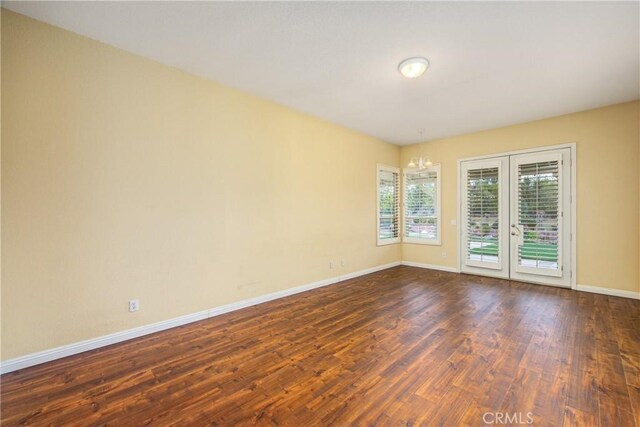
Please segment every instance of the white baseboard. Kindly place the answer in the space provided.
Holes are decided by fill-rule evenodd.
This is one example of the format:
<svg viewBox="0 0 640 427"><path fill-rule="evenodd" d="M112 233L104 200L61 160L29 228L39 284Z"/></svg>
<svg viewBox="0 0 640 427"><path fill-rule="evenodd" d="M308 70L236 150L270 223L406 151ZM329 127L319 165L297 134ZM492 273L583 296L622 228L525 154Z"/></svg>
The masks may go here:
<svg viewBox="0 0 640 427"><path fill-rule="evenodd" d="M346 280L400 265L400 261L386 264L311 283L304 285L275 292L182 316L102 336L23 356L5 361L0 364L0 374L6 373L91 350L146 335L219 315L251 306L340 282Z"/></svg>
<svg viewBox="0 0 640 427"><path fill-rule="evenodd" d="M576 287L576 290L581 291L600 294L627 298L636 299L640 299L640 292L628 291L609 288L598 287L596 286L582 285L578 284Z"/></svg>
<svg viewBox="0 0 640 427"><path fill-rule="evenodd" d="M636 299L640 299L640 292L628 291L616 289L593 286L583 285L578 284L575 290L580 291L627 298ZM419 263L408 261L402 261L401 264L403 265L422 268L458 273L460 272L457 268L435 265Z"/></svg>
<svg viewBox="0 0 640 427"><path fill-rule="evenodd" d="M589 292L596 294L608 295L610 296L635 299L640 299L640 292L624 291L619 289L603 288L597 286L577 285L575 289L576 291ZM441 265L423 264L418 262L406 261L402 261L401 264L411 267L427 268L433 270L447 271L453 273L460 273L459 269L452 267L446 267Z"/></svg>
<svg viewBox="0 0 640 427"><path fill-rule="evenodd" d="M419 263L408 261L402 261L401 264L403 265L421 268L436 270L455 273L459 273L460 272L457 268L444 266Z"/></svg>
<svg viewBox="0 0 640 427"><path fill-rule="evenodd" d="M154 323L98 337L30 354L5 361L0 364L0 374L2 374L51 361L113 344L146 335L190 323L208 318L209 309L202 311Z"/></svg>
<svg viewBox="0 0 640 427"><path fill-rule="evenodd" d="M19 357L0 363L0 374L6 373L84 352L153 333L194 322L237 310L299 293L329 285L400 265L458 273L458 268L419 263L408 261L402 261L382 265L330 278L248 299L150 324L106 335ZM577 290L607 295L636 299L640 299L640 292L627 291L586 285L577 285Z"/></svg>

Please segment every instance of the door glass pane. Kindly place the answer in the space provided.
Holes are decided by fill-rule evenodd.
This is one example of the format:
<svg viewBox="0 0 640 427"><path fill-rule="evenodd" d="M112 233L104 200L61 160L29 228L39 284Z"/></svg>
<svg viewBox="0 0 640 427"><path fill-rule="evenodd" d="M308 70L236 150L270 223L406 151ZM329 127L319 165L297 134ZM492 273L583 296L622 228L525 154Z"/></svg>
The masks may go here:
<svg viewBox="0 0 640 427"><path fill-rule="evenodd" d="M477 261L495 263L499 262L500 247L499 238L499 172L498 167L491 168L468 170L467 175L467 202L468 206L467 229L467 259Z"/></svg>
<svg viewBox="0 0 640 427"><path fill-rule="evenodd" d="M521 236L518 247L518 264L525 267L552 269L558 270L559 238L559 166L558 161L548 161L528 164L519 164L518 169L518 219Z"/></svg>

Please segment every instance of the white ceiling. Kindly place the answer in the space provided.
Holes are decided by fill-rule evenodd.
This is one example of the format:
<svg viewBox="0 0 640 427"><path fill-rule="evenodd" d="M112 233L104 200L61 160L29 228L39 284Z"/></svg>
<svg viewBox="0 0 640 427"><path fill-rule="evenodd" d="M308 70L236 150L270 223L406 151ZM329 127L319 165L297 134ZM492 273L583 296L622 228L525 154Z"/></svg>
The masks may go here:
<svg viewBox="0 0 640 427"><path fill-rule="evenodd" d="M330 2L3 2L4 7L126 50L257 95L396 144L402 145L539 119L640 98L640 2ZM432 65L422 78L408 81L396 71L399 61L417 55L428 57Z"/></svg>

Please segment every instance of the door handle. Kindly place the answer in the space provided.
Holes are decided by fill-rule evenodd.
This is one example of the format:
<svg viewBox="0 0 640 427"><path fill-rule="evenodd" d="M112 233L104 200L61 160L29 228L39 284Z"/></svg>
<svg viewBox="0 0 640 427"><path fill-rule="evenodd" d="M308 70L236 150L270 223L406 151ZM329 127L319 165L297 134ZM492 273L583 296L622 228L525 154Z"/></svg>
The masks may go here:
<svg viewBox="0 0 640 427"><path fill-rule="evenodd" d="M521 225L511 224L512 230L510 235L518 238L518 245L522 245L525 243L524 242Z"/></svg>

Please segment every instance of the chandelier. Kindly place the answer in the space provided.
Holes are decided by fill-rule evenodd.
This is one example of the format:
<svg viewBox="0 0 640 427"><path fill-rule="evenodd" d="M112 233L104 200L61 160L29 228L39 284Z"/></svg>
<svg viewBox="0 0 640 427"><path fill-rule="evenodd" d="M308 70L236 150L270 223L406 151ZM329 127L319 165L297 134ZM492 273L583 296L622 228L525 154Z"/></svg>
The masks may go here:
<svg viewBox="0 0 640 427"><path fill-rule="evenodd" d="M409 168L416 168L422 170L427 168L433 165L433 164L429 158L424 157L420 156L422 157L414 158L416 157L412 158L411 159L408 165Z"/></svg>

